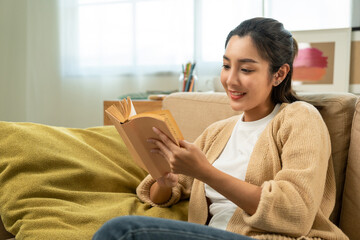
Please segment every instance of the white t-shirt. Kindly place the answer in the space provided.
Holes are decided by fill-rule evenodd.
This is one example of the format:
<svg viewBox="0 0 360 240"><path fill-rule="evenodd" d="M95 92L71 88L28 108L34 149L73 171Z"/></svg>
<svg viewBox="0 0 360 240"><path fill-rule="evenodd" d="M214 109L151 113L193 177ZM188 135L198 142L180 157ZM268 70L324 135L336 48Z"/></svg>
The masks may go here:
<svg viewBox="0 0 360 240"><path fill-rule="evenodd" d="M269 115L259 120L250 122L243 122L243 113L236 124L231 135L231 136L219 158L214 162L213 166L225 173L244 181L251 154L260 134L261 134L269 122L272 120L279 110L281 104L277 104ZM235 211L237 207L234 203L230 201L206 184L205 187L206 196L210 199L211 203L209 207L210 214L212 215L209 225L210 226L225 230L228 223Z"/></svg>

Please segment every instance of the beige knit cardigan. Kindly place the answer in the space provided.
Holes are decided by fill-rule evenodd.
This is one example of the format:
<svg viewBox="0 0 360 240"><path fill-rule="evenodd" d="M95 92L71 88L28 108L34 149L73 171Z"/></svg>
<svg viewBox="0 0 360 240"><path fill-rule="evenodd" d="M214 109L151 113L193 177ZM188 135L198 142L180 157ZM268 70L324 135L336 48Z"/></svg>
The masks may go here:
<svg viewBox="0 0 360 240"><path fill-rule="evenodd" d="M348 239L341 230L334 225L329 219L335 203L335 181L331 153L330 137L326 126L319 112L310 104L299 101L291 104L282 104L278 113L261 134L253 150L246 174L245 181L262 187L261 198L256 212L251 216L238 207L227 225L226 230L259 239ZM137 188L137 194L142 201L147 202L154 206L166 207L176 203L181 199L187 198L191 194L189 206L188 221L193 223L206 224L208 216L207 204L204 187L204 183L181 175L178 186L173 188L173 193L171 199L163 205L157 205L149 200L149 190L154 181L149 175ZM239 117L235 116L215 123L208 127L195 143L205 154L211 164L216 160L224 148Z"/></svg>

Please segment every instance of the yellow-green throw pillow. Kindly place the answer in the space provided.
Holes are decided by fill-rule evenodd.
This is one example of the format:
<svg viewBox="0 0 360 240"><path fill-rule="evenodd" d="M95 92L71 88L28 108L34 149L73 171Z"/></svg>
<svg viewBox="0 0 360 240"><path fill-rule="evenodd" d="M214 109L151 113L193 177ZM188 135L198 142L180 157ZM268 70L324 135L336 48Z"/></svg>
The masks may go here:
<svg viewBox="0 0 360 240"><path fill-rule="evenodd" d="M187 202L184 201L170 208L154 208L140 202L135 193L136 187L147 174L133 163L130 156L119 135L113 126L108 126L85 129L74 129L49 126L31 123L0 122L0 215L7 230L16 236L16 240L27 239L63 239L90 239L100 226L106 221L114 217L124 215L142 215L184 220L187 218Z"/></svg>

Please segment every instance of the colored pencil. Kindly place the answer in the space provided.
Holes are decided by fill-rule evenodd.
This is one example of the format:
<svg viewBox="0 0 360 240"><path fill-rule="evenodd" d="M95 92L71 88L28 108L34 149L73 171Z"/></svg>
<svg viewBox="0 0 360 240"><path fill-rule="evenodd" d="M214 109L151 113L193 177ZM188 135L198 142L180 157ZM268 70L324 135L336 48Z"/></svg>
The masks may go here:
<svg viewBox="0 0 360 240"><path fill-rule="evenodd" d="M193 73L196 63L194 63L191 65L191 69L189 74L187 83L186 84L185 91L188 92L189 90L191 80L193 76L192 77Z"/></svg>

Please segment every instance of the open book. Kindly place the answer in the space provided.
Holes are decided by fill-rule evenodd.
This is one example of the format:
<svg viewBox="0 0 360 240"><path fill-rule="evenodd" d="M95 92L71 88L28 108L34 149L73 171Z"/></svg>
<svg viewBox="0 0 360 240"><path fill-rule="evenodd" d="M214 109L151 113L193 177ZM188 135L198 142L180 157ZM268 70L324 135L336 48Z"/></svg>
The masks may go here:
<svg viewBox="0 0 360 240"><path fill-rule="evenodd" d="M158 136L153 132L152 127L155 127L159 129L171 139L175 144L179 145L179 140L183 139L182 134L169 110L161 110L137 114L130 98L129 97L114 104L105 110L107 115L121 136L123 140L134 160L139 166L145 170L155 179L156 179L171 171L169 163L164 157L159 154L150 153L150 150L156 146L146 141L150 138L158 139Z"/></svg>

